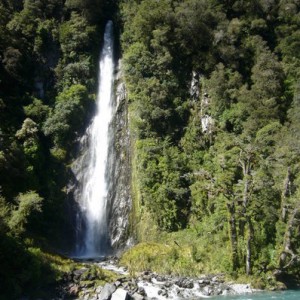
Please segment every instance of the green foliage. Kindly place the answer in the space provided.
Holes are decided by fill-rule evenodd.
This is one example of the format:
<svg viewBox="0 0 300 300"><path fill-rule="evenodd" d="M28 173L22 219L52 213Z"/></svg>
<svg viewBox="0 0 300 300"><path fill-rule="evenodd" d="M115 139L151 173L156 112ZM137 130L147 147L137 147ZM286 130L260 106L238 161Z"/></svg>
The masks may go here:
<svg viewBox="0 0 300 300"><path fill-rule="evenodd" d="M24 248L21 244L17 242L12 238L8 236L1 234L1 240L0 244L1 248L1 253L0 258L1 264L0 277L2 283L0 289L0 296L4 299L15 299L21 296L23 289L27 286L28 290L30 286L33 282L39 278L38 267L30 269L33 262L32 258L28 252Z"/></svg>
<svg viewBox="0 0 300 300"><path fill-rule="evenodd" d="M32 215L37 212L42 212L42 204L43 198L39 196L36 192L30 191L24 194L19 194L16 198L17 205L12 211L10 220L9 220L8 224L13 234L18 235L25 234L26 226L30 225L30 223L33 217Z"/></svg>
<svg viewBox="0 0 300 300"><path fill-rule="evenodd" d="M209 52L211 50L213 38L213 30L221 16L219 15L219 11L216 7L213 11L210 2L204 1L188 0L180 3L176 8L175 13L175 17L177 21L175 32L179 47L185 56L189 56L192 58L192 62L195 68L205 70L209 69L214 61Z"/></svg>
<svg viewBox="0 0 300 300"><path fill-rule="evenodd" d="M92 71L96 68L91 65L96 62L92 60L91 51L93 54L95 45L99 45L95 39L96 27L90 25L85 17L76 12L72 12L69 20L61 24L59 31L59 39L62 55L55 69L58 80L57 85L60 90L75 84L81 84L85 85L89 82L95 82L90 78L97 75Z"/></svg>
<svg viewBox="0 0 300 300"><path fill-rule="evenodd" d="M36 124L41 126L42 122L45 120L49 113L49 106L45 105L41 100L34 98L32 103L24 107L24 111L26 116L30 118L34 121L36 122Z"/></svg>
<svg viewBox="0 0 300 300"><path fill-rule="evenodd" d="M152 213L160 228L167 230L173 230L178 229L186 224L189 211L189 206L188 202L189 196L189 192L187 188L187 181L183 175L186 170L184 156L180 154L177 148L169 146L168 142L161 146L154 140L149 139L138 142L137 147L138 172L141 174L140 181L142 192L142 202ZM158 210L161 213L157 214Z"/></svg>
<svg viewBox="0 0 300 300"><path fill-rule="evenodd" d="M178 249L178 246L173 246L156 243L141 243L124 253L121 259L121 264L125 265L129 270L132 275L136 274L137 272L150 270L156 272L163 274L170 274L179 275L184 274L193 275L197 269L198 266L196 266L191 255L191 249L187 247L183 249Z"/></svg>
<svg viewBox="0 0 300 300"><path fill-rule="evenodd" d="M128 267L130 273L133 275L143 270L150 270L157 273L179 275L184 276L197 276L200 274L211 272L228 272L230 265L230 261L228 255L228 240L225 230L220 236L212 235L212 230L215 225L208 222L200 227L198 222L198 228L188 229L172 233L161 233L155 242L142 242L128 250L122 255L120 263Z"/></svg>
<svg viewBox="0 0 300 300"><path fill-rule="evenodd" d="M76 135L76 131L78 132L82 128L82 124L84 124L85 108L89 100L88 97L87 90L84 86L77 84L79 85L73 85L69 88L66 89L59 94L56 99L56 104L54 109L44 124L43 128L45 135L52 135L54 142L57 146L67 147L67 141L70 141L70 137L72 137L71 142Z"/></svg>
<svg viewBox="0 0 300 300"><path fill-rule="evenodd" d="M86 50L91 41L91 35L95 32L95 28L91 26L88 26L88 23L85 18L81 16L77 13L73 12L69 21L66 22L61 25L59 35L59 39L61 46L62 51L65 56L64 58L72 60L74 58L78 55Z"/></svg>
<svg viewBox="0 0 300 300"><path fill-rule="evenodd" d="M299 143L300 112L299 107L299 4L292 0L269 1L139 0L124 1L76 0L2 1L0 5L0 55L2 64L0 70L0 202L1 266L0 279L8 289L15 291L14 300L18 297L44 274L45 261L60 264L36 248L28 249L18 240L18 236L57 239L62 227L67 226L63 213L67 176L67 165L72 158L74 141L85 129L96 86L96 61L101 43L99 29L118 1L119 10L116 14L121 42L119 49L126 83L133 162L134 213L138 215L136 236L142 240L165 238L169 245L141 244L123 259L133 270L150 268L161 272L196 275L200 272L222 272L230 270L237 275L247 273L262 274L263 281L256 284L267 286L267 274L274 268L281 268L283 272L298 273L300 252L299 237ZM193 87L198 91L190 93L192 73L197 79ZM10 253L18 258L15 262ZM3 270L8 270L8 277Z"/></svg>
<svg viewBox="0 0 300 300"><path fill-rule="evenodd" d="M102 19L104 14L104 10L108 8L106 7L105 6L105 1L101 0L68 0L66 1L65 2L65 6L68 10L73 11L80 13L86 18L89 23L94 23L99 22L99 19ZM106 3L106 5L111 5L110 3Z"/></svg>
<svg viewBox="0 0 300 300"><path fill-rule="evenodd" d="M46 285L55 283L54 269L50 266L52 260L35 247L38 243L56 248L59 243L61 248L69 243L72 238L67 241L61 230L63 228L68 231L71 225L65 217L64 207L66 202L65 187L67 183L66 170L68 161L72 155L70 148L79 132L83 132L92 104L89 100L96 90L96 61L98 57L101 39L95 40L95 33L101 31L99 27L103 25L102 11L104 7L104 1L80 1L79 6L73 5L75 1L51 0L32 0L18 1L0 1L0 55L1 59L0 74L0 230L1 239L0 246L0 282L0 299L17 299L22 296L37 298L49 298L50 294L39 294ZM32 248L28 248L28 237Z"/></svg>
<svg viewBox="0 0 300 300"><path fill-rule="evenodd" d="M298 215L298 208L294 201L298 189L299 151L297 134L299 122L297 106L299 93L297 80L299 67L297 40L299 20L298 5L293 1L279 1L277 6L274 1L158 1L132 1L121 2L121 15L123 23L122 44L125 79L127 86L131 128L134 140L133 169L140 222L148 223L138 228L142 231L138 237L145 242L144 229L157 231L148 238L159 240L160 231L174 231L187 227L195 228L199 242L207 244L207 237L202 232L209 231L212 239L222 247L225 242L224 260L214 257L224 269L231 270L236 274L264 272L279 265L279 257L283 255L287 266L289 254L284 254L283 247L289 247L292 253L299 257L295 226ZM192 251L194 259L199 261L199 247L194 245ZM192 72L195 80L192 95L188 94ZM211 271L215 268L213 263L207 263ZM278 239L284 232L285 238Z"/></svg>
<svg viewBox="0 0 300 300"><path fill-rule="evenodd" d="M2 234L8 231L8 223L10 218L11 210L10 206L6 203L6 201L4 197L0 196L0 233L2 233Z"/></svg>
<svg viewBox="0 0 300 300"><path fill-rule="evenodd" d="M216 66L216 70L212 72L210 78L205 85L212 100L212 102L209 106L209 110L210 110L214 117L219 117L226 109L231 108L232 104L236 103L239 96L239 89L242 85L242 79L240 74L229 69L225 69L224 64L220 64Z"/></svg>

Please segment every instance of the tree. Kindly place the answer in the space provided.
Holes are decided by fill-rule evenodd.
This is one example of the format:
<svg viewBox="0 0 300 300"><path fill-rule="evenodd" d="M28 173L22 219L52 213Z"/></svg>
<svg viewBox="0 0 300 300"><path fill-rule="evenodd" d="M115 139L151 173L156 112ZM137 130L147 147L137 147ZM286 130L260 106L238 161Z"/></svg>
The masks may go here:
<svg viewBox="0 0 300 300"><path fill-rule="evenodd" d="M77 58L77 56L83 53L90 47L92 42L95 31L95 27L89 25L86 19L75 12L72 12L70 20L62 24L60 28L59 35L59 40L63 54L64 54L64 59L66 62L70 62Z"/></svg>
<svg viewBox="0 0 300 300"><path fill-rule="evenodd" d="M27 180L25 186L31 188L37 188L38 186L39 177L38 172L42 169L43 161L43 155L41 152L41 145L39 140L38 131L39 131L37 125L34 121L29 118L26 118L23 123L21 129L17 131L15 135L17 139L21 142L25 160L24 163Z"/></svg>
<svg viewBox="0 0 300 300"><path fill-rule="evenodd" d="M42 104L44 103L40 100L36 98L34 98L31 104L28 105L24 107L24 109L25 115L35 122L37 126L41 127L43 122L44 122L50 111L50 109L48 105Z"/></svg>
<svg viewBox="0 0 300 300"><path fill-rule="evenodd" d="M30 191L26 193L20 193L16 198L16 204L15 208L12 212L11 217L8 224L13 234L17 235L21 235L25 233L26 229L30 224L33 219L33 213L42 211L42 206L43 198L38 195L35 191Z"/></svg>
<svg viewBox="0 0 300 300"><path fill-rule="evenodd" d="M280 120L284 119L286 107L285 98L281 96L283 93L283 70L277 58L269 49L265 47L265 43L258 37L255 37L249 42L252 48L254 42L256 42L255 51L255 63L252 69L251 78L252 84L250 89L245 89L241 95L240 98L246 109L248 114L247 120L243 124L245 135L254 136L257 131L272 121Z"/></svg>
<svg viewBox="0 0 300 300"><path fill-rule="evenodd" d="M299 157L300 153L299 152L300 147L299 142L299 106L300 98L299 96L300 86L298 82L295 89L293 102L291 108L288 112L289 121L279 134L279 140L276 151L275 156L278 162L277 166L277 171L281 176L277 179L277 183L281 191L280 219L278 223L279 232L277 238L277 243L281 245L279 255L279 269L284 272L291 269L294 273L299 268L300 246L298 242L299 234L299 195L300 179L298 175L300 170Z"/></svg>
<svg viewBox="0 0 300 300"><path fill-rule="evenodd" d="M222 64L218 64L215 69L211 74L210 78L205 83L205 87L207 88L207 92L211 101L209 108L209 112L211 116L215 118L219 118L227 108L228 110L233 104L237 103L239 95L239 90L242 85L242 78L240 74L231 70L227 68Z"/></svg>
<svg viewBox="0 0 300 300"><path fill-rule="evenodd" d="M55 145L59 147L66 148L67 146L67 141L71 141L70 140L71 135L74 138L78 132L84 128L85 116L85 108L88 104L89 100L86 87L79 85L73 85L69 88L66 89L57 96L56 100L56 104L54 109L44 124L43 129L46 136L51 135L53 138Z"/></svg>
<svg viewBox="0 0 300 300"><path fill-rule="evenodd" d="M187 172L184 161L184 156L180 153L176 147L171 147L168 141L164 141L161 146L153 139L145 139L138 142L138 171L140 175L139 179L141 190L142 203L151 213L160 229L168 231L177 230L185 226L189 215L189 194L187 178L183 175Z"/></svg>
<svg viewBox="0 0 300 300"><path fill-rule="evenodd" d="M184 55L190 57L197 70L208 70L211 66L210 64L214 62L209 53L212 46L213 36L213 30L216 25L217 21L220 17L219 11L216 9L213 14L209 2L206 1L192 0L180 2L175 11L175 16L177 24L175 31L179 46Z"/></svg>

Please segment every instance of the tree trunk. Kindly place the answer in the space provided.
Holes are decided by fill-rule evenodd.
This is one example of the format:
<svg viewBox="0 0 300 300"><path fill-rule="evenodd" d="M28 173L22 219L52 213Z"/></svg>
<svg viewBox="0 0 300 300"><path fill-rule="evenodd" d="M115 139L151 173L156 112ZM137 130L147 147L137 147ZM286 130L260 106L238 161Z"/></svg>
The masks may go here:
<svg viewBox="0 0 300 300"><path fill-rule="evenodd" d="M284 240L283 250L281 253L279 262L279 266L281 270L284 270L293 265L299 260L299 255L295 253L293 249L292 240L293 230L295 226L299 226L299 222L300 222L298 218L300 213L300 205L298 205L293 211L291 215L290 216L285 235ZM287 262L288 257L290 257L289 261Z"/></svg>
<svg viewBox="0 0 300 300"><path fill-rule="evenodd" d="M285 177L284 184L281 197L281 220L284 222L286 222L287 211L286 202L287 197L289 197L291 192L290 190L291 180L291 174L290 167L288 167L287 172L286 179Z"/></svg>
<svg viewBox="0 0 300 300"><path fill-rule="evenodd" d="M229 230L230 238L232 253L232 267L233 271L236 271L237 270L239 266L238 251L238 241L236 225L235 214L235 206L234 202L230 203L227 203L227 206L229 214Z"/></svg>
<svg viewBox="0 0 300 300"><path fill-rule="evenodd" d="M254 229L250 217L247 218L248 230L249 230L247 240L246 258L246 273L247 275L251 275L252 273L252 259L251 261L252 254L251 247L254 236Z"/></svg>
<svg viewBox="0 0 300 300"><path fill-rule="evenodd" d="M248 206L250 199L250 189L252 180L251 175L252 159L252 155L250 155L250 154L243 158L242 158L242 153L241 151L239 161L241 168L242 166L243 174L243 181L242 202L242 206L241 211L242 217L246 218L246 214ZM244 236L245 226L247 221L245 219L241 218L239 222L240 235Z"/></svg>

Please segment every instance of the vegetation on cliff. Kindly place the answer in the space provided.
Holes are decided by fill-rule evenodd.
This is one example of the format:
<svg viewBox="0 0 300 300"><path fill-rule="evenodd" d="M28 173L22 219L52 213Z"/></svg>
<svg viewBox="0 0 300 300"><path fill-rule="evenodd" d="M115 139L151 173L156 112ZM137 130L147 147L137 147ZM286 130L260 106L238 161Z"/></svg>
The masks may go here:
<svg viewBox="0 0 300 300"><path fill-rule="evenodd" d="M73 234L67 211L66 190L69 174L68 165L74 153L73 149L76 139L85 129L95 96L97 77L97 63L102 34L102 29L105 22L104 9L104 1L48 0L35 1L31 0L18 1L12 0L0 0L0 188L0 228L1 242L0 251L0 282L0 299L16 299L22 295L33 293L49 283L46 273L56 274L54 265L37 247L55 249L69 246ZM49 275L50 281L56 280L56 276Z"/></svg>
<svg viewBox="0 0 300 300"><path fill-rule="evenodd" d="M115 17L120 35L120 52L126 85L132 147L132 191L134 202L132 221L136 240L154 242L138 246L136 253L130 252L122 260L129 265L145 256L145 266L170 273L230 272L235 276L246 274L260 275L274 270L299 276L300 247L299 232L300 207L299 202L300 96L299 2L294 0L219 1L211 0L123 0L115 1L93 0L23 0L0 0L0 265L1 297L15 299L23 294L29 294L54 278L40 282L40 274L52 267L47 262L51 261L34 247L69 245L73 235L68 216L67 185L70 175L68 166L73 157L75 143L86 127L94 103L97 61L104 24L118 4ZM162 266L163 256L152 257L147 246L168 258Z"/></svg>
<svg viewBox="0 0 300 300"><path fill-rule="evenodd" d="M149 0L137 1L121 1L121 15L123 30L121 41L133 144L133 182L136 213L135 225L137 238L141 241L159 241L166 231L179 245L178 252L188 244L194 254L190 256L190 262L203 261L202 271L229 271L234 275L249 274L262 274L273 270L299 275L299 123L299 4L293 0L269 1L212 1L196 0L176 1L169 0L153 1ZM135 266L135 254L131 251L131 266ZM174 249L174 240L170 244ZM186 270L191 270L188 263Z"/></svg>

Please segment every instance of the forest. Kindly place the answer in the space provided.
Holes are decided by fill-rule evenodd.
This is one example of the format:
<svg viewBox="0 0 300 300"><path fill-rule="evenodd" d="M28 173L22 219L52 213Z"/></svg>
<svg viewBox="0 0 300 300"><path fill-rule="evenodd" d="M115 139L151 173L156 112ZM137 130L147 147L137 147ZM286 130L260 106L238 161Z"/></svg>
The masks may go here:
<svg viewBox="0 0 300 300"><path fill-rule="evenodd" d="M50 269L51 265L43 250L56 251L70 244L74 235L71 222L66 213L69 209L68 190L71 162L76 158L76 146L92 115L96 96L98 59L105 24L108 19L114 20L117 47L125 83L131 146L131 187L133 203L130 233L139 244L125 253L121 261L134 269L152 269L161 272L195 275L202 273L225 272L234 278L249 276L260 279L259 286L266 287L281 276L292 275L299 279L300 261L300 80L300 2L296 0L220 0L22 0L0 0L0 282L0 299L15 299L25 293L31 293L54 280L39 275Z"/></svg>

